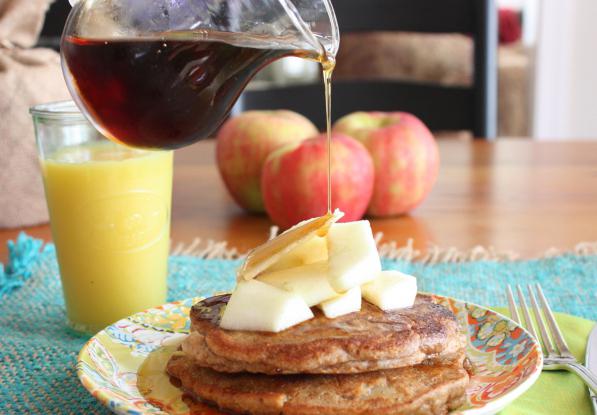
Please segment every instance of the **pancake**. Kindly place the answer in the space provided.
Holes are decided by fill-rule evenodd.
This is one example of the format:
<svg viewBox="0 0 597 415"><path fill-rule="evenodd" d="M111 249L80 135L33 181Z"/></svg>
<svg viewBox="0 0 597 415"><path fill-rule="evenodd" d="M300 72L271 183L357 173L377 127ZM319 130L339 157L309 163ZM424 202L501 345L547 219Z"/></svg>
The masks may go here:
<svg viewBox="0 0 597 415"><path fill-rule="evenodd" d="M221 372L247 372L269 374L347 374L425 364L436 365L461 365L465 355L466 341L452 312L440 305L433 303L430 296L418 295L413 307L385 312L364 300L360 312L348 314L334 319L328 319L318 309L314 308L314 318L278 333L224 330L219 327L219 320L229 297L225 295L210 298L195 304L191 311L191 333L182 345L183 351L199 365Z"/></svg>
<svg viewBox="0 0 597 415"><path fill-rule="evenodd" d="M181 353L172 357L167 366L167 370L174 384L182 388L187 398L191 397L190 406L203 409L191 413L205 413L204 402L208 402L223 410L244 414L261 415L323 415L332 414L355 415L373 414L380 415L392 415L445 414L465 403L465 389L470 377L461 365L445 366L423 365L349 375L267 375L244 373L221 373L199 366L189 357Z"/></svg>

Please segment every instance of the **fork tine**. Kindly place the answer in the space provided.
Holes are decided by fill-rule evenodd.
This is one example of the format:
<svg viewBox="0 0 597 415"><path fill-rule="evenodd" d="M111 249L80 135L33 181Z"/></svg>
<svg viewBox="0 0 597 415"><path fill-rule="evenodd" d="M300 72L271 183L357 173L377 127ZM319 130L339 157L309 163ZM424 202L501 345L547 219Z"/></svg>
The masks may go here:
<svg viewBox="0 0 597 415"><path fill-rule="evenodd" d="M537 283L536 287L542 307L555 342L558 348L561 355L568 357L573 357L558 326L550 307L539 283Z"/></svg>
<svg viewBox="0 0 597 415"><path fill-rule="evenodd" d="M511 319L515 321L516 323L521 324L521 321L520 316L517 309L512 290L510 285L508 283L507 288L507 295Z"/></svg>
<svg viewBox="0 0 597 415"><path fill-rule="evenodd" d="M550 337L547 331L547 328L543 320L540 309L537 302L534 294L532 290L532 286L529 284L527 287L530 298L531 303L535 317L539 330L542 342L544 346L544 350L546 350L548 354L555 354L555 350Z"/></svg>
<svg viewBox="0 0 597 415"><path fill-rule="evenodd" d="M526 326L529 331L535 339L539 339L535 331L529 311L520 285L517 285L516 287L520 305L522 309L526 324Z"/></svg>

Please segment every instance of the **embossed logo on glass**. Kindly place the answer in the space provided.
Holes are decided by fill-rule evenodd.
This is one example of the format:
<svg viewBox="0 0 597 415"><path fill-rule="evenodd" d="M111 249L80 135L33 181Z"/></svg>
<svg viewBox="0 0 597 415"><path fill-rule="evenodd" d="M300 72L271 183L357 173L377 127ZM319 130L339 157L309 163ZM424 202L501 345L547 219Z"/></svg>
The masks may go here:
<svg viewBox="0 0 597 415"><path fill-rule="evenodd" d="M169 213L167 205L162 196L149 192L138 191L115 195L90 201L83 208L81 214L87 217L88 223L87 227L90 231L85 243L89 243L100 249L113 252L130 252L144 249L156 243L165 235L167 228Z"/></svg>

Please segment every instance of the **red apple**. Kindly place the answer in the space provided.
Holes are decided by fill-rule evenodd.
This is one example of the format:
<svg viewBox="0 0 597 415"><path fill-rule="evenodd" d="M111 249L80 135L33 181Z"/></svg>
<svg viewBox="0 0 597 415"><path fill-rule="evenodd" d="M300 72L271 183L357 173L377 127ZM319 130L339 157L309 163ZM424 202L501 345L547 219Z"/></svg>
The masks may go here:
<svg viewBox="0 0 597 415"><path fill-rule="evenodd" d="M252 212L263 212L264 210L260 186L262 166L268 155L277 148L286 144L295 143L314 135L318 132L317 128L305 117L295 112L284 110L276 111L247 111L226 121L217 135L216 154L218 168L221 176L229 192L235 201L242 207Z"/></svg>
<svg viewBox="0 0 597 415"><path fill-rule="evenodd" d="M373 216L383 217L407 213L420 204L431 190L437 178L439 166L439 151L434 137L422 121L412 114L401 112L355 112L340 119L334 124L333 131L343 133L355 138L365 145L372 157L375 168L375 182L373 195L367 213Z"/></svg>
<svg viewBox="0 0 597 415"><path fill-rule="evenodd" d="M328 165L327 138L324 133L304 141L284 146L270 154L263 167L261 185L263 192L265 208L271 219L282 228L287 228L303 220L325 214L327 210L327 173ZM332 209L339 208L345 213L343 221L359 220L365 213L373 191L374 173L372 160L365 147L357 141L342 134L332 134Z"/></svg>

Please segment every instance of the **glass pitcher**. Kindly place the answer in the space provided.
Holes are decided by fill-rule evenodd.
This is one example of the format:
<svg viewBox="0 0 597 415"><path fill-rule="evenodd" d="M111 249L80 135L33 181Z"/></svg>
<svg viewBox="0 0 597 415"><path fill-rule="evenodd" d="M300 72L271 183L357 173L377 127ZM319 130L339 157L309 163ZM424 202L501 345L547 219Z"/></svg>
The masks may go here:
<svg viewBox="0 0 597 415"><path fill-rule="evenodd" d="M148 148L178 148L210 136L224 120L249 80L264 66L281 57L296 56L329 64L333 61L339 46L339 33L336 19L330 0L81 0L74 5L66 24L61 46L63 72L72 96L89 120L107 137L132 146Z"/></svg>

